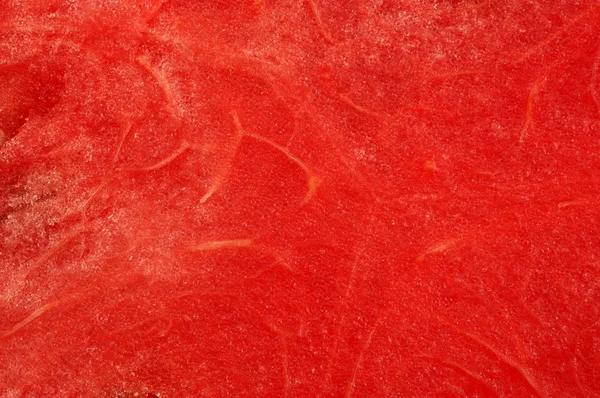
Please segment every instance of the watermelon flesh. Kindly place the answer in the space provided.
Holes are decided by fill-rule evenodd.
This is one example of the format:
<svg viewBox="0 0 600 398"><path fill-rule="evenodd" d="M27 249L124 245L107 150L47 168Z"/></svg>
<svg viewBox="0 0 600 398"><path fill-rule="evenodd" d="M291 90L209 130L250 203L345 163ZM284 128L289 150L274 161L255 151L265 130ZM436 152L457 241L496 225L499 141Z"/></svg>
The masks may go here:
<svg viewBox="0 0 600 398"><path fill-rule="evenodd" d="M0 7L0 397L494 397L592 397L600 394L600 167L600 1L576 2L441 0L307 0L3 1Z"/></svg>

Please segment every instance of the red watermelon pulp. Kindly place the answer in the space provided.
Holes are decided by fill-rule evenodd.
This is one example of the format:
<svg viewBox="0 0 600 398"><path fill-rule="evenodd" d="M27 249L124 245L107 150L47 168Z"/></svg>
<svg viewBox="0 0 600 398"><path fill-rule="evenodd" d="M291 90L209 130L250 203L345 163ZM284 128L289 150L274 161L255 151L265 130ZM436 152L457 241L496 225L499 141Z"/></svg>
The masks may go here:
<svg viewBox="0 0 600 398"><path fill-rule="evenodd" d="M1 0L0 11L0 397L598 397L600 391L600 1L482 0Z"/></svg>

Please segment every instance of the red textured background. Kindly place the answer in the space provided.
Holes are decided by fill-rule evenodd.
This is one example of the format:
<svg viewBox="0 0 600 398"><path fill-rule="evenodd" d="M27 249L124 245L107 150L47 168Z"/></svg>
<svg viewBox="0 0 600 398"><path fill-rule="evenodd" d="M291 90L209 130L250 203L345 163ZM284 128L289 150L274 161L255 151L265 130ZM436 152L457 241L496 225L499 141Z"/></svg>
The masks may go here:
<svg viewBox="0 0 600 398"><path fill-rule="evenodd" d="M0 11L0 397L445 397L600 397L600 1L448 0L161 0L1 1Z"/></svg>

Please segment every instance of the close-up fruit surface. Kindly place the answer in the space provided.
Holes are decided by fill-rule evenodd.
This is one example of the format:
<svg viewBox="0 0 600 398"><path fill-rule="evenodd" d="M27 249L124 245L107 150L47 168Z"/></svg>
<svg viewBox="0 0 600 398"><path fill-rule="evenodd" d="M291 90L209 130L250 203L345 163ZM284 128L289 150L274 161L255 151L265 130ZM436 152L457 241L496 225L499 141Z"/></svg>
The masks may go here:
<svg viewBox="0 0 600 398"><path fill-rule="evenodd" d="M0 397L599 397L600 391L600 1L519 0L0 0Z"/></svg>

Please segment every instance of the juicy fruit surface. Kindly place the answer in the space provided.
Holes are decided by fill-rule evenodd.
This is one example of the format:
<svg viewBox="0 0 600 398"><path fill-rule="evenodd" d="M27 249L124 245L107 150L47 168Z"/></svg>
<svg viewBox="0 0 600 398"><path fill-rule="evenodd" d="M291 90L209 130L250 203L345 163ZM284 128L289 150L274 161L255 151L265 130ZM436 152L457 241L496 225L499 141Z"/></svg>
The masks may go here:
<svg viewBox="0 0 600 398"><path fill-rule="evenodd" d="M600 394L600 178L600 2L588 2L311 0L3 1L0 7L0 397L83 396L216 396L457 396L595 396Z"/></svg>

